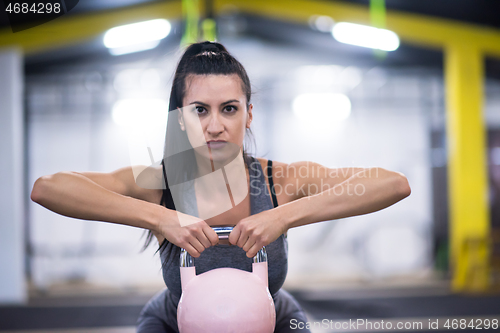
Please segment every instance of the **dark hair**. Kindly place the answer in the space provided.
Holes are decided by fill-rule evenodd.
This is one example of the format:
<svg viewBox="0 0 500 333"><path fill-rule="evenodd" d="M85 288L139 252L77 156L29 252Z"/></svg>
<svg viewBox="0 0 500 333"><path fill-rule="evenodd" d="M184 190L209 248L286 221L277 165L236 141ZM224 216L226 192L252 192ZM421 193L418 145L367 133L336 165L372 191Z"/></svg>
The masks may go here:
<svg viewBox="0 0 500 333"><path fill-rule="evenodd" d="M240 78L242 82L242 91L245 93L247 101L247 107L250 103L251 93L251 88L249 79L245 69L226 49L222 44L214 42L205 41L200 43L191 44L186 50L179 62L174 76L170 98L170 104L169 111L183 107L182 102L185 95L185 89L186 79L189 75L194 74L200 75L217 74L224 75L237 74Z"/></svg>
<svg viewBox="0 0 500 333"><path fill-rule="evenodd" d="M169 112L183 107L183 101L186 91L186 80L191 75L207 75L211 74L224 75L236 74L240 77L243 91L246 97L247 111L250 103L251 93L251 87L249 78L242 64L232 56L221 43L205 41L192 44L187 47L177 66L172 85L169 104ZM193 151L183 151L181 147L191 146L186 133L181 130L176 117L168 117L165 144L164 157L162 161L163 175L165 186L160 204L170 209L176 210L171 192L168 185L166 174L170 170L168 179L172 185L182 182L185 178L185 174L192 175L196 168L196 161ZM144 249L150 244L153 238L153 233L149 231L145 242ZM243 157L246 162L249 156L243 147ZM183 154L183 158L167 158L177 154ZM171 170L183 170L183 175L176 171L176 174L172 174ZM251 130L247 128L247 134L253 138ZM166 246L166 239L160 247ZM178 164L180 160L183 164L181 168Z"/></svg>

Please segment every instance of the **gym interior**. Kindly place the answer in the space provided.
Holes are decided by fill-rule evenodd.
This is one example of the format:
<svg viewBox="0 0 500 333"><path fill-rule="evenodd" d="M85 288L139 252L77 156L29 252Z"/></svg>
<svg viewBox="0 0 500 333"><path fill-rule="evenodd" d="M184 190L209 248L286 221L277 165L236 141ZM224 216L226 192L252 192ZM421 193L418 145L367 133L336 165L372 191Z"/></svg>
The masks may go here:
<svg viewBox="0 0 500 333"><path fill-rule="evenodd" d="M499 328L500 312L500 3L486 0L424 1L380 0L60 0L61 15L42 21L33 16L22 18L22 4L5 0L0 15L0 280L0 332L133 333L141 309L152 296L165 287L156 245L143 249L145 230L119 225L74 219L53 213L30 200L30 193L36 178L63 170L109 172L131 164L129 138L123 126L139 103L155 112L166 111L174 72L183 46L202 40L219 41L245 66L252 84L254 155L278 161L314 161L329 167L382 167L405 174L411 186L411 196L378 212L293 228L288 231L288 274L283 287L295 297L306 312L311 332L438 331L463 332ZM106 35L115 27L161 19L169 27L158 39L118 48L106 43ZM341 36L343 23L369 29L357 36L353 33ZM377 45L372 31L390 32L388 45ZM302 105L319 105L312 117L303 111ZM161 159L162 146L150 151L152 159Z"/></svg>

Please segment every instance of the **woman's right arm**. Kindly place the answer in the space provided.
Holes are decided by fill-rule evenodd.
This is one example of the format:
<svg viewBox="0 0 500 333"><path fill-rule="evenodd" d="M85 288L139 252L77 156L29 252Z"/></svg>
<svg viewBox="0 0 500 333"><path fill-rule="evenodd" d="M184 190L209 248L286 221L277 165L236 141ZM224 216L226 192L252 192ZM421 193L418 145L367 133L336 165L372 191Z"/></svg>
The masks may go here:
<svg viewBox="0 0 500 333"><path fill-rule="evenodd" d="M154 203L159 201L160 190L145 189L137 186L130 166L110 173L104 173L88 172L84 173L70 172L61 172L51 175L41 177L35 182L31 195L32 200L52 211L67 216L80 219L103 221L127 225L151 230L160 241L164 238L177 245L186 249L192 256L197 257L207 247L217 244L218 239L215 233L205 221L192 217L196 222L184 227L180 225L177 212Z"/></svg>

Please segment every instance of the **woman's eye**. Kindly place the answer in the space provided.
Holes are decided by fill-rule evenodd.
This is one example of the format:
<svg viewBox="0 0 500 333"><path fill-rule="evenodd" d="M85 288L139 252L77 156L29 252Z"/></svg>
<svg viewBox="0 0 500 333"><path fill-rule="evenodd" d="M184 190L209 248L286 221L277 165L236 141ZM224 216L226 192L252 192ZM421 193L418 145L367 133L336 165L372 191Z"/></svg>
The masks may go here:
<svg viewBox="0 0 500 333"><path fill-rule="evenodd" d="M196 113L198 114L202 114L206 113L206 109L204 107L198 106L195 109Z"/></svg>
<svg viewBox="0 0 500 333"><path fill-rule="evenodd" d="M223 109L227 112L233 112L237 110L238 109L234 106L230 105L231 106L227 106Z"/></svg>

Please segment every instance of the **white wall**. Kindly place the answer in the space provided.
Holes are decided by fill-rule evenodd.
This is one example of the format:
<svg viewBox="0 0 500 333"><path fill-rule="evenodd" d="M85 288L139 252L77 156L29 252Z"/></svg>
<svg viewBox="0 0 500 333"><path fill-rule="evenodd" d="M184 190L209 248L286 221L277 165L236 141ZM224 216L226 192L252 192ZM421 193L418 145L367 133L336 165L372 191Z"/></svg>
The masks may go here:
<svg viewBox="0 0 500 333"><path fill-rule="evenodd" d="M23 97L23 78L22 67L23 57L20 51L16 49L2 49L0 53L0 181L0 303L23 303L26 298L26 283L24 273L24 199L24 184L23 179L24 167L23 144L24 136Z"/></svg>

